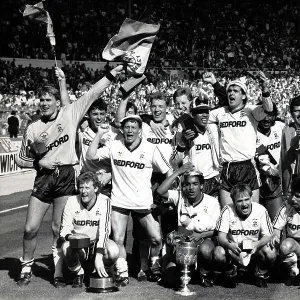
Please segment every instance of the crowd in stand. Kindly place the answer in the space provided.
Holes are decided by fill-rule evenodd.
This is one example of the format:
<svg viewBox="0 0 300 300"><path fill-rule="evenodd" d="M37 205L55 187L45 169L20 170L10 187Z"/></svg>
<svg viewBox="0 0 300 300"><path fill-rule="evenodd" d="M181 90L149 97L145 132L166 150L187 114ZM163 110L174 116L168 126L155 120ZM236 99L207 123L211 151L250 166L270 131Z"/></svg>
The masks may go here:
<svg viewBox="0 0 300 300"><path fill-rule="evenodd" d="M176 1L170 0L145 2L138 0L131 2L131 18L148 22L158 22L162 25L150 57L150 64L157 66L185 66L223 68L231 67L242 68L264 68L299 69L299 43L297 37L299 33L299 9L297 1L235 1L231 3L219 0L201 2L192 0ZM121 24L129 13L126 1L120 2L115 0L105 1L68 1L56 0L47 2L47 7L53 20L57 43L56 51L59 58L70 61L86 60L101 61L101 53L110 38L117 33ZM35 4L35 1L17 0L19 1L4 0L1 5L0 57L10 57L52 59L53 54L45 34L45 26L23 19L21 12L26 4Z"/></svg>
<svg viewBox="0 0 300 300"><path fill-rule="evenodd" d="M39 100L36 96L37 87L44 84L58 84L54 74L54 68L48 69L30 67L25 67L21 65L16 66L14 61L11 62L0 60L0 107L2 111L9 111L14 110L21 111L24 116L26 112L33 114L38 108ZM166 93L168 97L172 97L174 91L179 87L187 86L192 88L194 98L201 93L210 99L210 103L216 107L218 100L214 94L212 87L204 82L202 76L203 71L199 70L193 71L190 76L183 76L179 79L177 75L171 75L157 69L153 69L149 68L146 73L147 79L130 97L132 102L134 102L140 112L147 112L149 107L148 102L148 98L149 94L159 91ZM269 84L271 89L271 94L273 101L278 104L279 116L283 119L289 114L287 109L288 103L291 98L299 93L299 84L300 78L295 71L291 71L285 72L273 72L270 76ZM71 101L76 101L76 99L89 90L92 85L110 69L109 65L104 69L96 71L77 62L62 68L68 78L68 90ZM237 77L244 77L248 85L249 102L255 104L260 96L260 90L255 77L256 72L249 72L240 69L226 72L216 70L215 74L217 79L223 84ZM118 82L113 84L105 93L105 99L108 103L109 111L114 112L120 100L118 91L120 85L124 80L121 75Z"/></svg>

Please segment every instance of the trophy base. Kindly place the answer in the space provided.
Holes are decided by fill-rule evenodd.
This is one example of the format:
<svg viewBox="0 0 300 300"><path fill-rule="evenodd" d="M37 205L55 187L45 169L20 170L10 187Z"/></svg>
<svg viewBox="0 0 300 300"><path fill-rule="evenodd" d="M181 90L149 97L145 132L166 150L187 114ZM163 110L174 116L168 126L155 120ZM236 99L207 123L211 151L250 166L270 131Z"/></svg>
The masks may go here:
<svg viewBox="0 0 300 300"><path fill-rule="evenodd" d="M182 296L190 296L198 294L196 293L198 292L194 292L189 290L179 290L174 293Z"/></svg>

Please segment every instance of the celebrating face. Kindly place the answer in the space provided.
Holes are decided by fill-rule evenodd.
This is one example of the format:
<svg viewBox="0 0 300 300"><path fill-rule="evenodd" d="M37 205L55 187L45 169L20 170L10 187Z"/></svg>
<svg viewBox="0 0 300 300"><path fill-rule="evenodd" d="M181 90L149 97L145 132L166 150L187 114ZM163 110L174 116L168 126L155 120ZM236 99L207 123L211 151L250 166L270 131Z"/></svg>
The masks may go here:
<svg viewBox="0 0 300 300"><path fill-rule="evenodd" d="M178 112L183 113L190 113L190 102L187 97L187 95L183 95L176 97L174 103L176 108Z"/></svg>
<svg viewBox="0 0 300 300"><path fill-rule="evenodd" d="M56 98L52 95L48 93L46 93L40 97L40 108L42 115L48 119L52 119L56 116L58 109L60 105L60 101L55 99Z"/></svg>
<svg viewBox="0 0 300 300"><path fill-rule="evenodd" d="M96 200L98 188L96 187L94 187L94 185L92 181L87 181L79 184L79 193L81 197L81 201L83 205L84 206L86 207L91 204Z"/></svg>
<svg viewBox="0 0 300 300"><path fill-rule="evenodd" d="M101 110L97 108L95 109L94 109L89 112L90 126L93 130L97 130L98 126L103 123L104 123L106 114L106 112L105 110Z"/></svg>
<svg viewBox="0 0 300 300"><path fill-rule="evenodd" d="M151 104L150 108L153 118L154 122L160 123L161 122L165 120L166 116L166 112L167 106L165 100L157 99L153 99Z"/></svg>
<svg viewBox="0 0 300 300"><path fill-rule="evenodd" d="M139 124L136 120L132 119L128 119L130 120L126 121L123 127L123 133L125 141L125 144L130 145L136 141L137 141L141 132L141 129Z"/></svg>
<svg viewBox="0 0 300 300"><path fill-rule="evenodd" d="M300 210L300 193L293 193L291 196L290 200L289 198L289 204L290 202L291 206L293 206L295 210L299 212Z"/></svg>
<svg viewBox="0 0 300 300"><path fill-rule="evenodd" d="M237 212L240 216L245 217L249 216L251 212L252 206L252 201L251 196L247 193L243 194L241 194L237 196L236 195L236 199L233 199L234 204Z"/></svg>
<svg viewBox="0 0 300 300"><path fill-rule="evenodd" d="M275 115L271 112L268 112L266 116L263 120L259 121L259 125L258 125L260 129L264 130L262 131L266 131L270 130L270 129L273 124L275 119Z"/></svg>
<svg viewBox="0 0 300 300"><path fill-rule="evenodd" d="M209 117L209 111L208 109L206 110L193 110L192 113L193 119L195 124L199 127L203 127L205 128L207 126Z"/></svg>
<svg viewBox="0 0 300 300"><path fill-rule="evenodd" d="M190 176L185 179L185 183L184 186L186 195L189 201L192 203L196 202L201 197L202 193L203 185L199 183L199 178L195 176Z"/></svg>
<svg viewBox="0 0 300 300"><path fill-rule="evenodd" d="M240 86L236 85L232 85L228 87L227 94L229 106L232 109L230 110L242 108L244 105L244 99L246 99L246 96L243 92Z"/></svg>
<svg viewBox="0 0 300 300"><path fill-rule="evenodd" d="M300 106L294 106L293 108L293 112L292 110L291 115L295 123L298 128L300 127Z"/></svg>

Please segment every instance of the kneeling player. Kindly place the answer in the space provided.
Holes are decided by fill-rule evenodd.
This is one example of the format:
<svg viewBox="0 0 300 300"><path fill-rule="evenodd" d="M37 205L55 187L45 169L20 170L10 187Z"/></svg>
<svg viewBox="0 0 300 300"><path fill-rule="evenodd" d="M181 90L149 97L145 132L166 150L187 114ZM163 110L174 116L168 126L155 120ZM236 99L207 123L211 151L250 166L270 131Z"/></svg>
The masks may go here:
<svg viewBox="0 0 300 300"><path fill-rule="evenodd" d="M60 235L64 242L62 246L63 257L69 269L76 274L73 283L73 287L82 287L83 284L84 272L80 262L80 258L88 259L90 258L94 260L96 270L101 278L109 276L108 269L113 266L119 255L119 251L117 246L109 237L111 225L111 208L110 199L99 192L100 184L98 180L97 175L91 172L87 172L81 174L78 178L79 195L70 197L67 202L64 210ZM70 237L75 234L83 234L89 236L91 243L88 250L82 249L74 249L70 247Z"/></svg>
<svg viewBox="0 0 300 300"><path fill-rule="evenodd" d="M212 262L212 257L215 245L212 239L217 220L220 214L220 206L218 200L215 198L203 193L204 176L200 173L191 170L195 167L190 162L185 164L177 170L160 185L157 191L162 197L168 198L168 202L174 203L177 207L178 219L178 226L179 232L191 233L190 239L197 243L198 247L197 272L199 272L201 279L200 284L206 287L213 287L212 270L211 266ZM163 278L164 283L169 286L174 284L179 278L176 272L170 272L171 268L175 266L172 260L172 249L168 248L171 250L171 256L167 257L171 262L169 263ZM174 180L182 174L184 174L182 191L174 190L169 190ZM179 230L183 227L185 230ZM170 243L174 245L174 241Z"/></svg>
<svg viewBox="0 0 300 300"><path fill-rule="evenodd" d="M271 241L271 245L274 246L279 245L280 259L288 272L288 277L286 277L285 282L286 285L293 285L296 277L299 273L299 269L297 264L300 257L300 212L300 177L293 180L291 187L291 193L286 203L283 203L276 216L274 220L274 235ZM286 238L280 242L281 233L284 227L286 227Z"/></svg>
<svg viewBox="0 0 300 300"><path fill-rule="evenodd" d="M227 278L226 282L229 287L236 287L237 283L237 266L242 265L246 266L255 259L256 266L255 270L256 284L259 287L267 287L267 273L269 265L276 259L276 250L268 246L272 233L272 225L268 214L265 208L261 205L252 201L252 191L249 185L243 184L236 184L231 191L231 196L233 203L225 206L222 211L216 227L218 231L219 246L215 247L214 258L219 270L224 272Z"/></svg>

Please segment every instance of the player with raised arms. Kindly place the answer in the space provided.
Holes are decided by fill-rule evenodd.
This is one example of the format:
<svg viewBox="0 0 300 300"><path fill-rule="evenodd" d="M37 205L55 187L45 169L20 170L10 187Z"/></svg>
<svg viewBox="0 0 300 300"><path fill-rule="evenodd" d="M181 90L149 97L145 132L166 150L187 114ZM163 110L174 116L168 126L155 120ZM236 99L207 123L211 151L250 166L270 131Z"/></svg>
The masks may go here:
<svg viewBox="0 0 300 300"><path fill-rule="evenodd" d="M18 281L18 285L27 285L32 277L32 271L31 267L34 262L34 253L36 248L38 231L45 214L49 207L53 202L52 229L53 236L52 249L55 269L54 278L54 286L60 287L65 285L62 274L62 267L61 248L57 243L63 210L68 197L75 194L76 175L75 168L78 164L78 159L75 150L76 128L90 106L110 84L112 80L115 80L116 75L123 70L123 66L118 66L100 80L85 94L77 101L71 104L67 104L61 107L60 95L58 90L52 86L45 86L40 88L37 94L40 99L41 118L33 122L26 128L19 153L17 157L17 165L22 168L34 168L37 172L31 196L30 196L24 233L23 240L23 254L21 258L21 270L20 277Z"/></svg>

